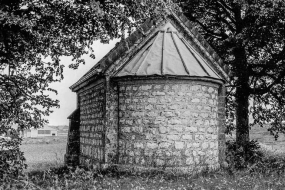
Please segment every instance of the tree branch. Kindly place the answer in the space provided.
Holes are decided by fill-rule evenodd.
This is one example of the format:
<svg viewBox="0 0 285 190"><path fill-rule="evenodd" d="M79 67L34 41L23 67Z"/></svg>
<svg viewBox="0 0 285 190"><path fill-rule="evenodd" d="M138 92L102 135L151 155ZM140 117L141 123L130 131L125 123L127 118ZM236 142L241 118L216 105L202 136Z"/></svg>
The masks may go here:
<svg viewBox="0 0 285 190"><path fill-rule="evenodd" d="M198 20L196 22L201 26L206 33L212 36L218 38L216 37L223 39L226 37L224 36L220 33L221 34L217 33L216 33L208 29L208 27L206 26Z"/></svg>
<svg viewBox="0 0 285 190"><path fill-rule="evenodd" d="M234 10L227 5L226 4L223 0L216 0L216 1L224 11L224 12L234 25L235 23L236 25L236 22L229 11L233 11Z"/></svg>
<svg viewBox="0 0 285 190"><path fill-rule="evenodd" d="M267 93L272 87L281 82L281 81L285 76L285 69L281 72L280 72L279 76L269 85L267 87L258 89L254 88L250 88L249 91L250 89L250 93L254 94L258 94L261 95Z"/></svg>

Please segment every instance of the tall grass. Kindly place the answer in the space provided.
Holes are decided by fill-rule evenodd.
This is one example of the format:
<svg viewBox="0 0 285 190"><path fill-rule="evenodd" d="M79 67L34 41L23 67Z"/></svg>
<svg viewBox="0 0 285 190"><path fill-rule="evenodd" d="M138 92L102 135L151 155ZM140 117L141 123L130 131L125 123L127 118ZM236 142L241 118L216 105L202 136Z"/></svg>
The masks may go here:
<svg viewBox="0 0 285 190"><path fill-rule="evenodd" d="M160 172L141 172L141 173L133 171L121 172L114 169L109 169L102 171L93 171L80 168L75 168L61 167L48 169L44 171L34 171L30 172L18 179L11 179L0 185L0 189L47 189L52 190L75 189L83 190L88 189L141 189L179 189L200 190L204 189L217 190L227 189L256 190L263 190L267 189L278 190L285 190L285 153L277 153L262 149L262 155L258 161L249 165L245 168L238 170L232 167L223 168L217 171L207 172L203 172L197 176L185 175L177 175Z"/></svg>

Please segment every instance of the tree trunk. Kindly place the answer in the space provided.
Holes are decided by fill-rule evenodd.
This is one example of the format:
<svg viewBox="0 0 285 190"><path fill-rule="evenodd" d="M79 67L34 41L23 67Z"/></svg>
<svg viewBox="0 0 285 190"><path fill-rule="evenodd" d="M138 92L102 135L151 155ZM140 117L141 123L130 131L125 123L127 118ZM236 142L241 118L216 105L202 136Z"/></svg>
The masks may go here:
<svg viewBox="0 0 285 190"><path fill-rule="evenodd" d="M236 143L244 147L249 141L249 109L248 111L249 105L249 72L248 74L246 55L244 48L243 49L241 44L240 47L241 48L237 48L235 54L237 59L237 63L238 63L236 66L237 70L236 74L238 78L236 92L236 101L237 105L236 110Z"/></svg>
<svg viewBox="0 0 285 190"><path fill-rule="evenodd" d="M236 141L239 145L243 146L247 144L248 141L249 143L249 109L248 111L249 103L249 99L248 101L249 95L247 89L247 85L246 87L242 85L243 86L238 87L236 93L237 97L236 98L237 107L236 108Z"/></svg>

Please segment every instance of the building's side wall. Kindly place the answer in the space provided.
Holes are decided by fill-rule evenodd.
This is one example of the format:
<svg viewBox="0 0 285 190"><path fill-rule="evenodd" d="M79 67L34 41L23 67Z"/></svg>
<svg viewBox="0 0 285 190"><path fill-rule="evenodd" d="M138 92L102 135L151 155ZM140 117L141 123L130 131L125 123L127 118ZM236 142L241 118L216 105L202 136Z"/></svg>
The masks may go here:
<svg viewBox="0 0 285 190"><path fill-rule="evenodd" d="M69 120L69 127L68 131L67 144L65 158L65 164L68 165L79 165L80 146L80 109L77 108L68 118Z"/></svg>
<svg viewBox="0 0 285 190"><path fill-rule="evenodd" d="M118 96L117 83L112 82L108 80L108 82L106 82L106 87L107 91L106 96L106 136L105 143L106 147L105 156L105 161L108 165L117 164L118 160L118 108Z"/></svg>
<svg viewBox="0 0 285 190"><path fill-rule="evenodd" d="M79 127L80 133L80 164L87 166L100 166L100 164L104 163L105 131L104 123L105 119L105 93L104 82L95 85L91 87L91 86L87 87L86 89L82 90L78 93L80 113L80 129Z"/></svg>
<svg viewBox="0 0 285 190"><path fill-rule="evenodd" d="M58 135L58 131L53 129L40 128L38 129L31 129L28 131L24 131L23 136L26 137L41 137L56 136ZM41 133L41 132L38 131L45 131Z"/></svg>
<svg viewBox="0 0 285 190"><path fill-rule="evenodd" d="M38 137L38 133L37 129L31 129L30 136L31 137Z"/></svg>
<svg viewBox="0 0 285 190"><path fill-rule="evenodd" d="M218 111L217 109L218 115L218 120L219 132L218 130L219 137L218 135L219 141L219 161L222 166L224 166L225 162L225 152L226 146L225 129L226 111L225 104L226 106L226 90L225 85L221 85L218 93L219 94L218 99Z"/></svg>
<svg viewBox="0 0 285 190"><path fill-rule="evenodd" d="M37 131L33 132L33 136L42 137L53 136L57 136L57 130L43 129L37 129L35 130ZM38 131L45 131L44 133L42 132L42 133Z"/></svg>
<svg viewBox="0 0 285 190"><path fill-rule="evenodd" d="M58 136L58 131L56 130L52 130L51 132L51 136Z"/></svg>
<svg viewBox="0 0 285 190"><path fill-rule="evenodd" d="M123 168L134 166L140 168L146 168L157 167L164 169L176 170L186 172L198 172L205 167L216 168L220 167L219 156L219 141L218 134L221 130L219 129L218 106L218 97L219 85L215 83L184 80L144 80L146 81L119 82L119 163Z"/></svg>

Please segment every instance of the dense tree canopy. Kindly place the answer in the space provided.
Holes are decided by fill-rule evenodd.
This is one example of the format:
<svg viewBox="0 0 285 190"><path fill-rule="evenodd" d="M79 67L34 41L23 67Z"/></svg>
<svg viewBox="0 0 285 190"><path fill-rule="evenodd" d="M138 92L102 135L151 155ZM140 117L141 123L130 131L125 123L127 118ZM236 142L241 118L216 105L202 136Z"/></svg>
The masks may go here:
<svg viewBox="0 0 285 190"><path fill-rule="evenodd" d="M0 102L0 134L9 132L12 138L8 141L1 137L1 151L9 149L14 151L5 151L0 157L0 178L4 171L11 174L17 174L22 163L23 157L19 150L19 145L21 141L19 137L19 131L33 127L37 128L46 123L45 117L51 113L51 108L58 107L58 101L50 98L47 94L48 90L56 93L56 90L49 87L52 82L60 81L63 77L62 72L64 67L76 68L82 63L84 63L83 54L89 54L94 59L96 53L92 48L92 44L95 40L99 40L103 43L108 43L109 40L116 38L124 38L125 31L130 31L138 24L139 24L152 14L156 14L155 9L161 5L161 1L112 1L76 0L72 1L66 0L1 0L0 5ZM60 62L61 56L70 56L74 59L72 63L64 63ZM16 124L19 128L12 128ZM17 166L13 168L12 165Z"/></svg>
<svg viewBox="0 0 285 190"><path fill-rule="evenodd" d="M285 1L279 0L195 0L190 0L186 1L176 1L183 9L185 15L190 19L195 22L203 35L223 59L225 64L229 65L231 72L231 79L228 94L228 113L231 118L236 114L236 125L237 141L242 144L249 140L249 122L248 117L251 112L254 119L254 124L272 123L271 131L277 136L279 132L285 132L281 124L282 119L284 119L285 87L285 5ZM253 102L253 106L248 110L250 98ZM233 119L229 120L233 123Z"/></svg>
<svg viewBox="0 0 285 190"><path fill-rule="evenodd" d="M43 118L51 113L51 107L58 107L58 101L50 99L46 92L55 90L50 88L49 84L56 81L60 81L63 77L62 72L65 65L59 61L62 56L72 56L73 62L67 65L73 69L84 62L82 55L89 53L91 57L95 56L91 45L96 39L106 44L110 39L119 38L124 38L125 31L131 32L135 27L149 17L160 13L166 2L171 4L171 1L155 0L146 0L134 1L118 0L114 1L108 0L16 0L1 0L0 5L0 125L0 134L10 131L12 135L12 140L8 146L13 146L19 156L19 147L20 139L15 129L11 128L12 124L18 124L18 130L33 127L40 127L47 121ZM284 131L279 121L284 118L285 84L285 66L284 62L285 56L285 1L279 0L173 0L177 5L181 7L184 14L197 25L202 34L224 60L231 70L231 79L228 94L228 116L232 119L236 112L237 132L237 138L241 144L249 140L249 126L248 117L250 111L253 115L254 122L262 125L266 122L273 122L272 131L276 134ZM4 160L9 157L1 153L0 170L11 166ZM252 108L248 110L250 98L254 100ZM22 160L14 154L10 156L14 160ZM15 169L10 173L18 173ZM14 163L19 165L20 161Z"/></svg>
<svg viewBox="0 0 285 190"><path fill-rule="evenodd" d="M135 19L140 22L141 17L140 13L149 14L148 9L142 9L143 7L136 3L129 3L125 6L121 5L119 1L113 2L104 1L100 2L90 1L73 1L55 0L51 1L43 0L36 0L32 1L22 0L0 1L0 51L1 73L0 77L1 117L1 125L16 123L24 127L36 127L44 122L42 116L50 114L50 108L58 105L58 102L49 98L44 91L55 91L49 88L49 84L62 79L62 71L65 65L60 62L60 56L69 56L73 57L73 62L68 66L75 68L85 61L80 57L84 54L93 53L92 44L95 40L101 40L101 42L106 43L111 39L121 37L123 33L120 31L133 28ZM90 55L94 58L94 53Z"/></svg>

